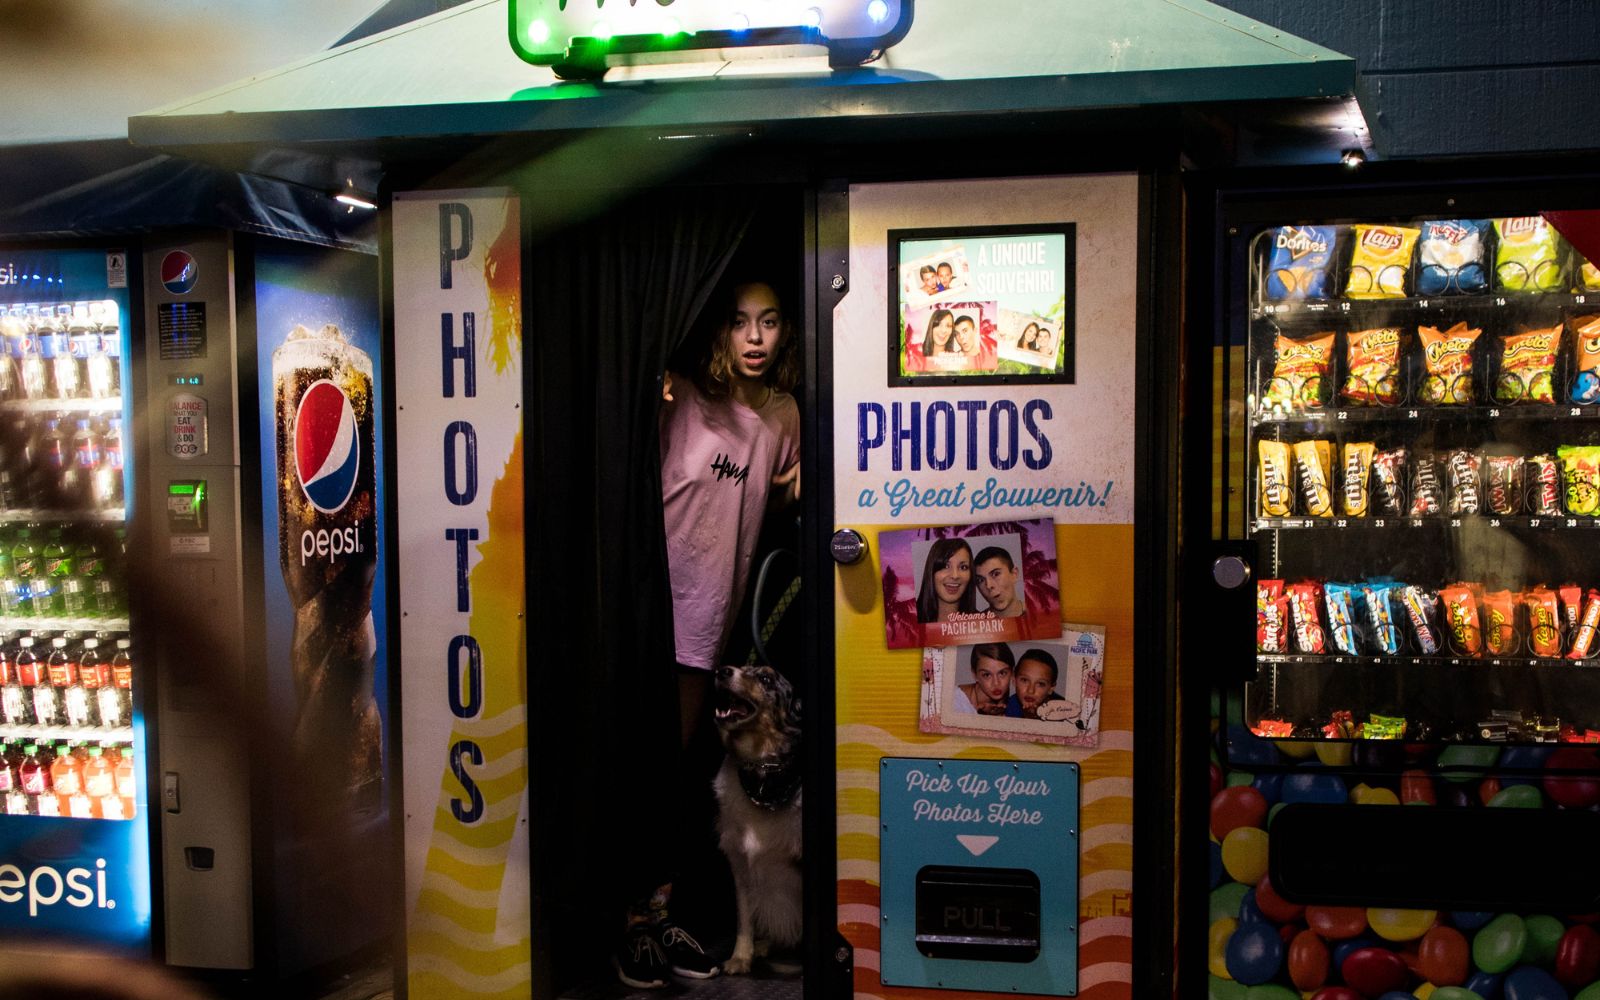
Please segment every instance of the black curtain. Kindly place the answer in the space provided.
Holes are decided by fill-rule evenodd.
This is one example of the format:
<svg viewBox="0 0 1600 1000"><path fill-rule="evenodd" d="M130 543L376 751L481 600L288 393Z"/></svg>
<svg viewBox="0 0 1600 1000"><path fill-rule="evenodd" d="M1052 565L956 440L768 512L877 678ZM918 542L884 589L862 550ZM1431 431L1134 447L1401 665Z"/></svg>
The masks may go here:
<svg viewBox="0 0 1600 1000"><path fill-rule="evenodd" d="M679 728L671 610L662 514L658 434L661 374L690 331L737 249L757 208L752 194L724 189L657 190L562 232L535 234L527 262L525 321L528 433L529 736L535 945L556 967L540 972L568 981L603 962L621 931L623 905L671 867Z"/></svg>

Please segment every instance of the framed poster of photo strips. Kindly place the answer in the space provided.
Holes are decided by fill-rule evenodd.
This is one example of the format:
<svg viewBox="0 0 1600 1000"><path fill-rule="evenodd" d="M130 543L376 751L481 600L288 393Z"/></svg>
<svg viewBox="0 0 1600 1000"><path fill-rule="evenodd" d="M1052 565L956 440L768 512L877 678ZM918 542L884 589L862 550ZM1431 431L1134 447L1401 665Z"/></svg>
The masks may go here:
<svg viewBox="0 0 1600 1000"><path fill-rule="evenodd" d="M1098 743L1106 632L1103 626L1065 623L1060 639L924 649L920 728L922 732L1092 747Z"/></svg>
<svg viewBox="0 0 1600 1000"><path fill-rule="evenodd" d="M888 376L890 385L1073 383L1075 376L1075 226L1069 222L1037 225L891 230L888 235L889 286Z"/></svg>

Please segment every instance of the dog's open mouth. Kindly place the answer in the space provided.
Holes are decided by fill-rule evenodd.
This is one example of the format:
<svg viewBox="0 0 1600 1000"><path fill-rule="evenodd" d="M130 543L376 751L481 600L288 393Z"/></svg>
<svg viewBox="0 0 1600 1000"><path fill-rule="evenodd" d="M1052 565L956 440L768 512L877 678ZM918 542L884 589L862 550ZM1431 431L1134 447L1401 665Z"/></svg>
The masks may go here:
<svg viewBox="0 0 1600 1000"><path fill-rule="evenodd" d="M753 702L719 686L716 694L714 715L717 723L722 726L732 726L745 722L755 714L756 708Z"/></svg>

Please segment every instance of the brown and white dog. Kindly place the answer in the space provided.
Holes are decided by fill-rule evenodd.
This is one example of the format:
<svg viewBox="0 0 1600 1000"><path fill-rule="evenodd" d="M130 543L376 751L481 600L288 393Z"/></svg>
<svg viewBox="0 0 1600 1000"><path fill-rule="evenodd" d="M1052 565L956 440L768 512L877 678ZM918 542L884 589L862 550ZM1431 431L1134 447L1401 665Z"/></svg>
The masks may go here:
<svg viewBox="0 0 1600 1000"><path fill-rule="evenodd" d="M799 946L802 936L802 825L800 705L788 680L768 666L725 667L716 670L716 721L727 756L713 783L719 805L718 828L720 844L731 865L737 897L738 925L734 950L722 967L730 975L749 972L754 957L766 955L768 947L789 948Z"/></svg>

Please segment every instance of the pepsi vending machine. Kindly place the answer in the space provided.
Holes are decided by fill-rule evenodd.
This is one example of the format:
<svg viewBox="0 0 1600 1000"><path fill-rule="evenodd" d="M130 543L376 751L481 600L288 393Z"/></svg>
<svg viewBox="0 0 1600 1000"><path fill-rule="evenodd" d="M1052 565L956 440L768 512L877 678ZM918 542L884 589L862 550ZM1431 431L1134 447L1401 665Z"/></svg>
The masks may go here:
<svg viewBox="0 0 1600 1000"><path fill-rule="evenodd" d="M124 461L124 431L131 417L129 256L122 249L0 249L0 600L0 935L12 939L81 941L140 953L150 948L152 924L151 824L145 703L149 677L139 652L143 634L133 628L128 606L129 523L139 504L131 464Z"/></svg>
<svg viewBox="0 0 1600 1000"><path fill-rule="evenodd" d="M274 979L333 970L365 951L386 949L398 908L395 836L390 826L391 738L387 660L388 607L384 542L383 374L377 258L345 250L207 232L146 243L145 362L148 471L140 490L152 513L147 539L152 614L164 623L149 642L160 681L159 809L165 957L174 965L255 971Z"/></svg>

